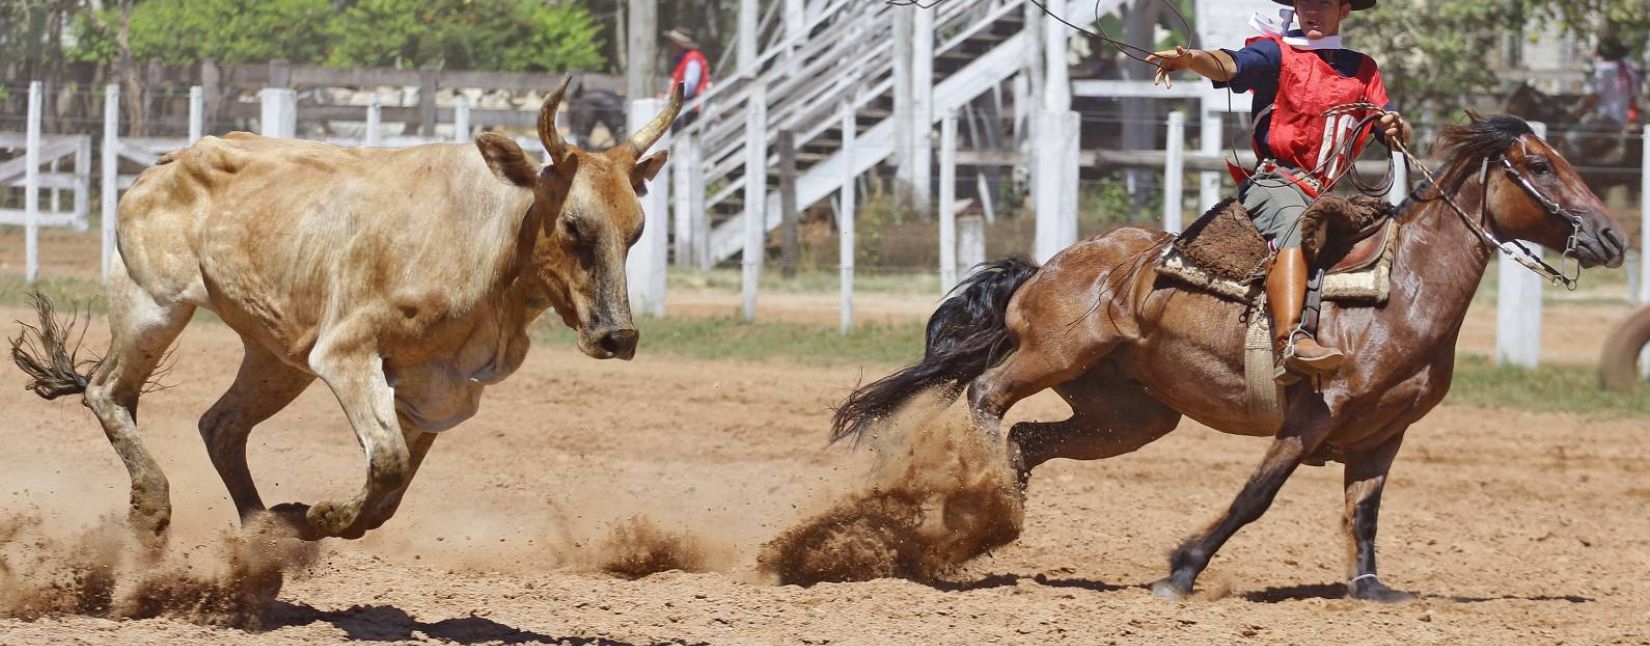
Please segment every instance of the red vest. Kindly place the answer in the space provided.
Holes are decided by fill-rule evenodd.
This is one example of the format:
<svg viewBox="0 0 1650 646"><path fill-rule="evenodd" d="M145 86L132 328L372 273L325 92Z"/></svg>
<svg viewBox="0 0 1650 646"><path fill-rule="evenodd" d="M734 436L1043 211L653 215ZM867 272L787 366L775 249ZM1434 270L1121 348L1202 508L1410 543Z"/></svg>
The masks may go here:
<svg viewBox="0 0 1650 646"><path fill-rule="evenodd" d="M691 62L697 62L700 67L700 81L698 88L684 88L684 99L692 99L707 90L710 85L710 67L707 59L701 51L696 49L687 49L677 65L672 75L672 86L684 83L687 70Z"/></svg>
<svg viewBox="0 0 1650 646"><path fill-rule="evenodd" d="M1325 111L1339 105L1362 102L1381 107L1389 102L1375 62L1365 55L1355 76L1343 77L1314 51L1294 49L1275 36L1266 36L1277 42L1282 54L1277 93L1272 107L1266 145L1281 164L1305 171L1327 187L1345 172L1361 150L1369 135L1370 126L1354 133L1354 125L1367 115L1367 111L1351 111L1325 116ZM1350 138L1355 141L1348 154L1340 147Z"/></svg>

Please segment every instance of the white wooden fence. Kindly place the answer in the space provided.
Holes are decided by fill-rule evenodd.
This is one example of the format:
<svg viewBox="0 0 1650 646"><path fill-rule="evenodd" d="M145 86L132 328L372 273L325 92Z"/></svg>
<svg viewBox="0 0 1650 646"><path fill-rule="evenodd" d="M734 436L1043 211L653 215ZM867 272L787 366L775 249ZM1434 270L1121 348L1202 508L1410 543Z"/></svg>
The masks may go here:
<svg viewBox="0 0 1650 646"><path fill-rule="evenodd" d="M41 132L43 91L41 82L32 82L29 87L26 132L19 136L15 133L0 133L0 147L24 150L24 157L0 164L0 186L25 189L24 210L0 209L0 224L25 226L26 280L32 284L38 277L38 237L40 228L68 226L84 232L88 227L87 218L90 189L90 137L71 135L46 136ZM71 209L66 211L62 209L61 194L65 189L73 192ZM41 190L49 190L48 210L41 210L40 199ZM72 172L60 172L64 159L72 159ZM45 174L40 173L42 165L49 169Z"/></svg>
<svg viewBox="0 0 1650 646"><path fill-rule="evenodd" d="M91 138L83 135L59 136L40 133L40 87L31 83L28 133L0 133L0 146L25 149L25 157L0 163L0 185L26 190L24 210L0 210L0 223L26 226L27 278L32 283L38 275L38 228L56 225L87 229L91 178ZM703 255L708 226L702 213L703 185L693 172L699 164L674 162L675 180L668 169L659 175L643 204L648 226L628 262L632 301L639 314L665 315L668 231L678 236L677 254ZM119 138L119 87L107 87L101 181L104 276L113 250L119 191L130 186L136 176L119 174L120 159L148 167L165 153L186 146L202 134L200 88L192 89L189 138ZM959 157L989 153L957 150L956 114L950 110L939 120L939 273L942 291L951 289L968 269L984 259L983 225L978 218L956 219L955 173ZM1496 361L1529 368L1538 365L1542 284L1539 278L1503 256L1499 261ZM841 323L845 333L853 328L855 228L856 114L860 97L849 97L839 112L843 140L836 208L840 233ZM1181 180L1187 167L1184 114L1175 112L1167 119L1167 149L1162 152L1165 184L1163 227L1179 231L1186 201ZM1044 243L1074 239L1076 230L1075 180L1061 185L1070 196L1038 199L1038 256L1052 255ZM742 268L743 313L754 320L768 214L758 212L745 219L745 261ZM1074 146L1037 157L1033 164L1059 164L1064 170L1045 169L1038 176L1075 178L1079 157L1073 153L1080 125L1063 123L1073 113L1045 112L1037 114ZM264 105L261 131L270 136L293 135L297 111L291 89L273 88L261 94ZM767 168L764 115L752 109L745 148L747 186L764 187ZM333 138L340 145L406 146L431 141L421 137L384 137L380 132L380 107L375 99L363 111L367 127L364 139ZM1650 257L1641 251L1630 300L1650 302ZM1206 118L1200 157L1218 158L1219 121ZM1219 194L1219 178L1204 170L1198 188L1200 207L1207 208ZM633 102L629 112L633 124L651 118L662 106L662 101L647 99ZM467 103L455 108L454 140L464 141L472 137ZM1641 219L1650 232L1650 172L1643 179ZM692 160L694 138L661 144ZM536 137L517 138L525 149L544 152ZM769 203L755 190L746 205L760 210ZM67 210L60 194L73 193ZM1395 188L1392 200L1402 200L1402 188ZM49 190L47 206L40 204L41 193ZM1646 158L1650 160L1650 138L1645 139ZM1641 236L1641 250L1650 246Z"/></svg>

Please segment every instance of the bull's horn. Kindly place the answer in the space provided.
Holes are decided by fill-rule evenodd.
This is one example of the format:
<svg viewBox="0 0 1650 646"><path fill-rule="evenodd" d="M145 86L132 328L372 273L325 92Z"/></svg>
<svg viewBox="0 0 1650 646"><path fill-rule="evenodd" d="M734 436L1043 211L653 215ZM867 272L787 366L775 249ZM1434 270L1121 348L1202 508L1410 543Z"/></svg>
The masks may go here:
<svg viewBox="0 0 1650 646"><path fill-rule="evenodd" d="M665 132L675 120L683 103L683 85L678 83L673 86L669 103L656 117L640 129L633 133L628 144L635 156L639 157L647 151Z"/></svg>
<svg viewBox="0 0 1650 646"><path fill-rule="evenodd" d="M559 167L566 159L569 152L568 145L562 138L555 124L555 116L573 76L568 74L554 93L549 96L542 105L538 121L538 132L541 142L550 155L552 164Z"/></svg>

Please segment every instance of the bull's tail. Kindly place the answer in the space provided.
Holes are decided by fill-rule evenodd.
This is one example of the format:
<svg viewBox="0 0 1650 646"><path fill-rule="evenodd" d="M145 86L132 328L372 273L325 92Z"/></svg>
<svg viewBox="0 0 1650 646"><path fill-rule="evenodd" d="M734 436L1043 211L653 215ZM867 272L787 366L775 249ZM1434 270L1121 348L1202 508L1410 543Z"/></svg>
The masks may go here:
<svg viewBox="0 0 1650 646"><path fill-rule="evenodd" d="M97 361L78 361L75 356L80 348L80 338L74 338L74 350L67 347L79 321L77 316L70 316L66 322L59 319L49 298L37 292L33 299L39 322L38 326L20 322L21 329L18 337L10 340L12 360L30 378L25 387L47 400L84 392L87 388L91 372L96 367Z"/></svg>
<svg viewBox="0 0 1650 646"><path fill-rule="evenodd" d="M921 361L857 389L837 408L833 419L831 441L861 437L869 427L917 395L931 388L944 387L948 400L954 399L968 384L1005 356L1010 349L1005 314L1010 297L1040 269L1033 261L1022 257L1012 257L980 265L974 274L955 288L952 295L937 308L927 324L925 355Z"/></svg>

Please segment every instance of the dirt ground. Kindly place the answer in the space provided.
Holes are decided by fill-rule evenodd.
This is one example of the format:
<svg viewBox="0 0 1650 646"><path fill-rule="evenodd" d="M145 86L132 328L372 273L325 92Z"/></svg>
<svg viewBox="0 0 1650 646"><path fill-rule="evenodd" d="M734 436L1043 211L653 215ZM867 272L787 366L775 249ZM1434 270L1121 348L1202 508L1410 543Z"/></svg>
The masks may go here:
<svg viewBox="0 0 1650 646"><path fill-rule="evenodd" d="M1423 596L1411 605L1382 606L1344 601L1339 468L1302 468L1263 519L1236 535L1200 580L1198 598L1179 604L1155 600L1143 586L1165 574L1167 550L1223 510L1261 455L1265 441L1218 434L1193 423L1134 454L1103 462L1056 461L1039 469L1032 480L1022 538L931 584L892 579L802 587L778 585L755 565L762 544L862 483L867 453L824 445L830 409L860 378L882 375L890 366L822 369L788 363L696 362L647 353L631 363L596 362L563 347L537 347L519 374L489 390L479 415L440 438L393 521L360 541L325 540L308 565L294 565L260 632L204 625L177 616L119 621L72 614L0 621L0 644L320 644L356 640L415 643L724 644L1650 644L1650 423L1445 405L1411 430L1387 489L1380 542L1383 581ZM77 397L46 403L21 389L22 375L0 370L0 535L0 553L71 557L126 505L126 474ZM185 333L168 388L145 396L141 418L145 439L170 478L175 510L170 561L209 568L235 524L232 506L201 445L195 422L229 383L240 355L238 339L224 326L199 322ZM363 476L359 452L331 394L316 386L251 437L250 462L266 502L313 501L352 494ZM1599 335L1625 306L1587 304L1548 308L1545 359L1581 363L1595 360ZM631 581L600 571L617 548L615 528L647 529L699 572L671 571ZM777 318L835 320L828 296L767 298ZM0 581L16 586L57 575L51 560L0 560ZM1463 350L1486 353L1493 344L1493 312L1475 311L1463 335ZM725 312L729 294L684 294L676 313ZM1064 417L1063 406L1046 394L1016 407L1011 419ZM922 315L925 305L873 309L891 318ZM106 333L98 320L87 343L100 350ZM0 320L23 318L24 310L0 308Z"/></svg>

